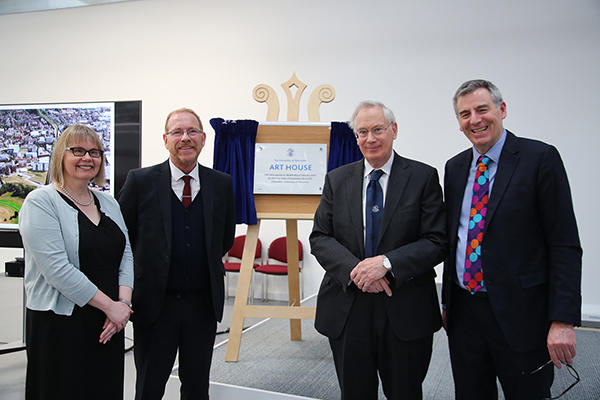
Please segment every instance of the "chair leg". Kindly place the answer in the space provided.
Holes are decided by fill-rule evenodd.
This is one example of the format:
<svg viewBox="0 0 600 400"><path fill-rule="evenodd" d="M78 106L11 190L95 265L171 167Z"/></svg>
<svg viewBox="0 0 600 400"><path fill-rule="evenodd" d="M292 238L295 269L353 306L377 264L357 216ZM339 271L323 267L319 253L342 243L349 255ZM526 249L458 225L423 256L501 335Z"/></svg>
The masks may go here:
<svg viewBox="0 0 600 400"><path fill-rule="evenodd" d="M268 302L269 301L268 294L268 274L264 274L263 287L263 299Z"/></svg>
<svg viewBox="0 0 600 400"><path fill-rule="evenodd" d="M229 275L226 271L225 276L225 296L226 298L229 297Z"/></svg>
<svg viewBox="0 0 600 400"><path fill-rule="evenodd" d="M299 273L300 277L300 301L302 301L304 297L303 294L303 273L301 272Z"/></svg>
<svg viewBox="0 0 600 400"><path fill-rule="evenodd" d="M248 303L251 304L253 304L254 300L254 281L255 271L251 271L253 272L251 277L250 286L250 298L248 299Z"/></svg>

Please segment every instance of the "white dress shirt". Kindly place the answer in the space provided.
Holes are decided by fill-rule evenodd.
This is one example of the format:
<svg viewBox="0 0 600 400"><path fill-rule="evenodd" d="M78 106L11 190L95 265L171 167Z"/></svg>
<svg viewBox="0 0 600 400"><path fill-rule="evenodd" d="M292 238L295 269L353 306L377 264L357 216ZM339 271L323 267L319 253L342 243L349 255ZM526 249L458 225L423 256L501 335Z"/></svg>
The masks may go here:
<svg viewBox="0 0 600 400"><path fill-rule="evenodd" d="M171 173L171 186L173 191L179 200L182 200L183 192L184 187L185 183L182 177L186 175L191 177L190 183L191 189L192 202L194 200L196 195L199 193L200 189L199 173L198 164L196 164L193 170L188 174L186 174L174 165L170 159L169 162Z"/></svg>

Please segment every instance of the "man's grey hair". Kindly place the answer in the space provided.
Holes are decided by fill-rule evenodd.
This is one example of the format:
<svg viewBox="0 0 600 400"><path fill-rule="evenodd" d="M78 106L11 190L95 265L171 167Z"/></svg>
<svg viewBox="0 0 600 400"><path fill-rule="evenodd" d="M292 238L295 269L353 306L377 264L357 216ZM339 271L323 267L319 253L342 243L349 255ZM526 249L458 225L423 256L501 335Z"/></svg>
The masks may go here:
<svg viewBox="0 0 600 400"><path fill-rule="evenodd" d="M486 80L479 79L477 80L470 80L463 83L457 90L453 98L453 105L455 114L458 114L457 106L457 102L459 98L473 92L478 89L482 88L486 89L490 92L492 100L496 105L499 109L503 101L502 96L498 88L491 82Z"/></svg>
<svg viewBox="0 0 600 400"><path fill-rule="evenodd" d="M396 122L395 117L392 111L387 107L383 103L374 101L366 100L368 101L363 101L358 104L355 109L349 122L351 129L354 130L355 128L355 120L357 115L361 110L365 108L376 107L381 107L383 111L385 119L390 123Z"/></svg>

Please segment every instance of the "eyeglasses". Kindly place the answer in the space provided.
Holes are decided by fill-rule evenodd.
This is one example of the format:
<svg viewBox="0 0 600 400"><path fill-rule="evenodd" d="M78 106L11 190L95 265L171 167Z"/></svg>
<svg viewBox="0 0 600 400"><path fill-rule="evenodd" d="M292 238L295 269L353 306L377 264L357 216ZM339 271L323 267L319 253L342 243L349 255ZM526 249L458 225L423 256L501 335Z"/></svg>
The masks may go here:
<svg viewBox="0 0 600 400"><path fill-rule="evenodd" d="M190 128L188 129L177 129L167 132L167 135L171 135L174 137L182 137L186 132L189 137L195 137L205 132L195 128Z"/></svg>
<svg viewBox="0 0 600 400"><path fill-rule="evenodd" d="M355 132L356 139L357 138L358 138L362 139L367 137L370 131L374 135L372 136L378 137L384 133L391 125L394 122L390 122L387 126L379 126L375 127L370 130L366 129L367 128L362 128Z"/></svg>
<svg viewBox="0 0 600 400"><path fill-rule="evenodd" d="M92 158L101 158L104 152L104 151L97 149L93 149L87 150L81 147L67 147L64 149L72 152L74 156L79 157L84 157L86 153Z"/></svg>
<svg viewBox="0 0 600 400"><path fill-rule="evenodd" d="M565 366L570 375L576 380L564 390L563 390L561 394L557 396L553 396L544 398L543 400L553 400L558 399L571 390L574 386L580 382L580 378L578 373L572 365L566 364ZM530 372L530 376L531 375L535 374L541 371L548 366L553 364L552 360L550 360L545 363L536 369Z"/></svg>

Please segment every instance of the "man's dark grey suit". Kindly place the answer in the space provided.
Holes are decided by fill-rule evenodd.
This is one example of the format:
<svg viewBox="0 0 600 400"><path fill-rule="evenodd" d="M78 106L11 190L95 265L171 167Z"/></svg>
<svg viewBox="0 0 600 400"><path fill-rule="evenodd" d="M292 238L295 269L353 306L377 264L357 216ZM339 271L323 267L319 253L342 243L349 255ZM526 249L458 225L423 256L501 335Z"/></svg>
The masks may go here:
<svg viewBox="0 0 600 400"><path fill-rule="evenodd" d="M434 267L444 259L446 252L445 216L441 190L436 170L428 165L401 157L393 152L394 159L388 183L376 254L388 256L393 269L388 276L393 295L363 293L350 281L350 271L365 258L362 203L364 159L333 170L327 174L320 204L315 215L313 231L310 236L311 251L325 270L325 275L318 294L315 328L332 341L344 336L347 320L353 313L362 312L354 308L356 298L367 296L381 298L386 328L400 341L409 342L431 337L441 326L441 317L436 289ZM420 361L426 371L429 361L427 357ZM398 357L390 348L385 357ZM354 364L358 376L363 366ZM338 377L344 373L338 364ZM411 365L419 369L422 365ZM351 384L340 382L341 386ZM374 359L379 355L371 354Z"/></svg>

